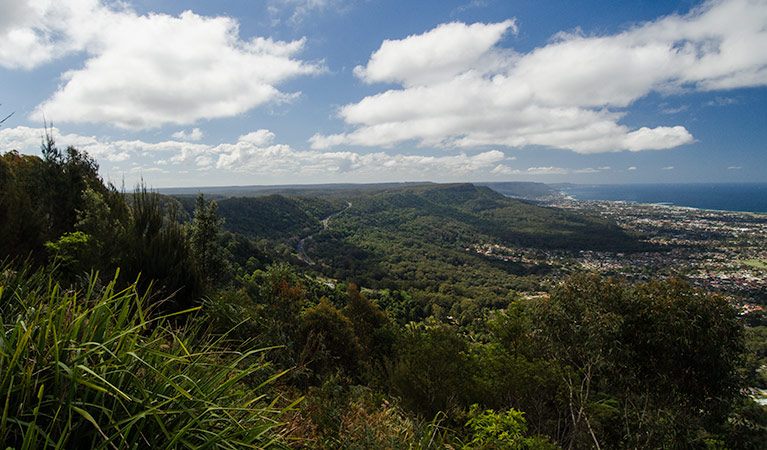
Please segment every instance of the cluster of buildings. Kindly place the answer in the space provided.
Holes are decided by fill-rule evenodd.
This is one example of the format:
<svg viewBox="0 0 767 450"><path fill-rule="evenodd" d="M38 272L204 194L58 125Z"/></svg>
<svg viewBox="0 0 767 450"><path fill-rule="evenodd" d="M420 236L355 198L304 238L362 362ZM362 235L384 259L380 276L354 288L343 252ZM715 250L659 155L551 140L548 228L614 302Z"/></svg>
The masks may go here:
<svg viewBox="0 0 767 450"><path fill-rule="evenodd" d="M681 207L605 201L578 201L559 198L554 206L601 217L617 224L629 232L636 232L644 240L655 245L655 250L641 253L618 253L583 251L573 254L507 247L496 244L480 244L466 249L486 256L514 262L551 265L555 270L552 274L582 270L595 271L609 275L620 276L638 281L667 276L680 276L705 289L726 294L743 313L758 311L767 306L767 214L704 210Z"/></svg>
<svg viewBox="0 0 767 450"><path fill-rule="evenodd" d="M515 262L529 264L538 264L545 263L552 264L553 258L549 260L542 260L532 255L532 253L539 253L539 250L533 251L529 249L514 247L509 247L498 244L477 244L465 249L467 252L471 252L507 262Z"/></svg>

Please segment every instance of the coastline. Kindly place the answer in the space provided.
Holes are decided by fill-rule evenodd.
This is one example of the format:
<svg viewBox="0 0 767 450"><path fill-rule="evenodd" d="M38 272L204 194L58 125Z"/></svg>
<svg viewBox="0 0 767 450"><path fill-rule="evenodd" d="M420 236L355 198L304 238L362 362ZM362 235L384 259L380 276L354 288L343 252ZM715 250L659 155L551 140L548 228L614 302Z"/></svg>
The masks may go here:
<svg viewBox="0 0 767 450"><path fill-rule="evenodd" d="M663 207L686 208L693 210L763 215L767 214L767 183L696 183L694 184L632 184L610 185L583 185L553 186L564 199L574 201L605 201L622 202Z"/></svg>

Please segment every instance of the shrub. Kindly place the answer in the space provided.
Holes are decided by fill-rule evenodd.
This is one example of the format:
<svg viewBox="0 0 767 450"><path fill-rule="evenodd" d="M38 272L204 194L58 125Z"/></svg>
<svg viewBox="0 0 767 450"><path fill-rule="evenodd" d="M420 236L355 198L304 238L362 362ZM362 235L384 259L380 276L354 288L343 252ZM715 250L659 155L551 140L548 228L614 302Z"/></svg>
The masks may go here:
<svg viewBox="0 0 767 450"><path fill-rule="evenodd" d="M194 320L185 329L172 329L167 315L153 318L147 306L147 295L137 291L135 285L116 292L114 281L98 290L95 274L84 291L62 290L52 274L23 267L17 270L5 265L0 272L0 390L2 410L0 422L0 438L6 446L19 449L48 448L238 448L245 446L282 449L280 419L282 412L246 388L241 380L259 370L260 364L244 365L257 350L243 353L222 350L215 339L193 344L191 337L204 335Z"/></svg>

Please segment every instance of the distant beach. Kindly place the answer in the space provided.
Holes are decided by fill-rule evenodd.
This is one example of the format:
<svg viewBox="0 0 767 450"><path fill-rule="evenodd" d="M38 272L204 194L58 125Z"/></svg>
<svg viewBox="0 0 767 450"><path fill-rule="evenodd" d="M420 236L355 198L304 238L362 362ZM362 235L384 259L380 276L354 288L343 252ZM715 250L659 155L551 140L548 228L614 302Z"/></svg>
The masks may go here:
<svg viewBox="0 0 767 450"><path fill-rule="evenodd" d="M667 205L704 209L761 213L767 213L767 183L693 183L689 184L637 184L603 185L560 185L556 186L563 194L577 200L600 200L621 201Z"/></svg>

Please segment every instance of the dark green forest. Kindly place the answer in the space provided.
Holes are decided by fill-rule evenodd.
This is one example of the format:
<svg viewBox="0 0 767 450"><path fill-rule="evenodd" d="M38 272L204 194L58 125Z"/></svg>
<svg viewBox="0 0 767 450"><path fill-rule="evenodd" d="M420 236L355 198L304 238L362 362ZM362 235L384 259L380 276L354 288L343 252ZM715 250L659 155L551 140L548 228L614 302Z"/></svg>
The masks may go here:
<svg viewBox="0 0 767 450"><path fill-rule="evenodd" d="M99 178L97 161L74 148L60 149L48 137L38 158L9 151L0 157L0 435L6 449L55 448L584 449L760 449L767 438L767 411L751 398L751 387L767 387L762 369L767 355L767 328L742 322L727 300L673 278L636 283L532 263L503 263L466 250L476 244L498 244L555 253L587 250L636 251L649 245L603 220L508 198L488 188L469 184L385 186L373 189L249 197L161 195L142 184L125 193ZM296 254L302 239L311 263ZM545 295L523 296L524 291L542 291Z"/></svg>

